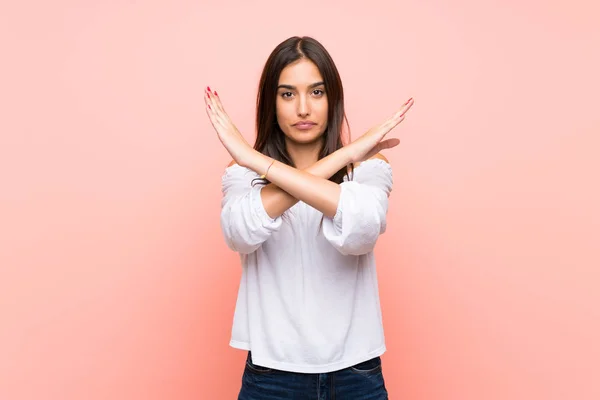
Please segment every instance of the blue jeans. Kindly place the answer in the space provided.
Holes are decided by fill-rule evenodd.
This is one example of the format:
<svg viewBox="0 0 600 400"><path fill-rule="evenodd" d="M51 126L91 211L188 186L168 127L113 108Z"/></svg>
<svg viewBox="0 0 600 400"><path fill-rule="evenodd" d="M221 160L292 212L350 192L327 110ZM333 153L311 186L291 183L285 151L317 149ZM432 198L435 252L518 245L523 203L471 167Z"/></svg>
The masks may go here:
<svg viewBox="0 0 600 400"><path fill-rule="evenodd" d="M251 352L248 352L246 363L242 379L242 386L237 400L387 400L388 396L383 377L381 359L377 357L344 369L327 373L295 373L257 366L252 363Z"/></svg>

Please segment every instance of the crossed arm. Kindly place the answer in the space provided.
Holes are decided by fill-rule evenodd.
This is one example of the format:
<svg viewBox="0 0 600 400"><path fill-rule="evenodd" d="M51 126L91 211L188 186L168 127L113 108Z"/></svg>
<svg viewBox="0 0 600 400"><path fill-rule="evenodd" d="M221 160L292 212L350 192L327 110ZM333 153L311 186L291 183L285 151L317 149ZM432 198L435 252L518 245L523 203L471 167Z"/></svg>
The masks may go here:
<svg viewBox="0 0 600 400"><path fill-rule="evenodd" d="M267 184L261 191L261 199L266 212L273 219L280 216L299 201L304 201L327 216L332 218L335 214L338 206L340 194L340 186L328 180L332 176L338 171L349 164L350 160L346 153L344 147L303 170L298 170L281 163L275 162L269 171L268 178L271 183ZM253 164L255 168L249 167L255 171L262 160L258 158ZM372 158L378 158L387 162L387 159L379 153ZM233 166L237 162L233 161L228 166ZM360 163L354 163L355 168ZM270 161L264 169L268 167Z"/></svg>
<svg viewBox="0 0 600 400"><path fill-rule="evenodd" d="M331 154L307 169L300 170L270 158L255 150L248 144L224 110L216 92L212 96L209 88L206 89L205 98L208 114L221 142L236 162L240 165L261 174L268 170L268 180L273 183L261 191L261 198L270 216L279 216L298 201L304 202L323 213L327 217L334 218L340 201L341 185L328 180L336 172L354 162L370 159L382 150L397 146L401 142L395 138L383 140L387 133L401 122L413 103L412 97L393 115L384 122L372 128L358 139Z"/></svg>
<svg viewBox="0 0 600 400"><path fill-rule="evenodd" d="M391 168L384 157L379 154L371 158L377 159L378 163L369 163L369 167L359 167L353 180L338 185L326 180L345 165L341 163L339 150L306 169L290 174L286 179L292 180L296 176L298 181L282 183L297 191L304 199L320 199L312 193L302 192L320 190L310 188L310 183L323 180L338 187L336 210L332 217L328 217L323 220L322 232L325 239L343 255L359 255L367 253L373 249L379 235L385 231L388 200L392 187ZM223 177L223 196L221 215L221 224L226 242L231 249L242 254L250 254L260 247L268 238L282 226L282 214L299 201L303 201L315 208L318 204L299 199L278 186L278 182L274 180L268 185L250 186L253 174L249 176L246 169L234 168L226 171ZM250 169L245 162L239 165ZM308 175L309 183L302 182ZM267 178L272 179L269 171Z"/></svg>

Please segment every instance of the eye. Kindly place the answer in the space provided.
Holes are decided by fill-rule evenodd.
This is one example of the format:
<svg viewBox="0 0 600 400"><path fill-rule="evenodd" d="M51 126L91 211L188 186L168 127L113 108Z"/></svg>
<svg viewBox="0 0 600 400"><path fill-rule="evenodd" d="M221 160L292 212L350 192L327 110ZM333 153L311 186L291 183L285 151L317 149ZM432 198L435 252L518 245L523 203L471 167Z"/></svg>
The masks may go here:
<svg viewBox="0 0 600 400"><path fill-rule="evenodd" d="M322 96L324 93L325 92L321 89L315 89L313 92L314 95L318 96Z"/></svg>
<svg viewBox="0 0 600 400"><path fill-rule="evenodd" d="M293 95L292 92L282 92L281 95L284 98L289 98Z"/></svg>

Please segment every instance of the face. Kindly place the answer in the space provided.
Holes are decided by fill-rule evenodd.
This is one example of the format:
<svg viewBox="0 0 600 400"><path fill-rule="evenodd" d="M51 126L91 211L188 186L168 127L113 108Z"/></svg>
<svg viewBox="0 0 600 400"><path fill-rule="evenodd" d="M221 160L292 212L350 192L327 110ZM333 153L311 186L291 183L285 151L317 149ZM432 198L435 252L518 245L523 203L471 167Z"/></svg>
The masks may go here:
<svg viewBox="0 0 600 400"><path fill-rule="evenodd" d="M285 135L288 143L308 144L320 141L327 127L328 109L328 103L322 76L318 68L312 61L305 59L300 60L285 67L280 74L277 91L276 112L278 124Z"/></svg>

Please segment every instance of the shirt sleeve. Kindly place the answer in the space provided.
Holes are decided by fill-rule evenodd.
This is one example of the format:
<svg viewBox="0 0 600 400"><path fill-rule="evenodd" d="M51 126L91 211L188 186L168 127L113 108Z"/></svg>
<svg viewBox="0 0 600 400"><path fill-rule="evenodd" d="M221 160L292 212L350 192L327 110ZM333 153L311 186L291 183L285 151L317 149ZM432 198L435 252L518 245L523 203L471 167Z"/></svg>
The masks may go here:
<svg viewBox="0 0 600 400"><path fill-rule="evenodd" d="M335 216L331 218L325 217L323 223L323 232L326 239L343 255L360 255L365 254L373 250L379 235L384 233L386 229L386 218L388 207L388 200L393 184L392 167L383 160L375 158L367 160L355 168L353 179L341 183L341 192Z"/></svg>
<svg viewBox="0 0 600 400"><path fill-rule="evenodd" d="M226 169L222 177L222 190L221 213L220 217L221 227L227 246L231 249L242 254L248 254L255 251L269 238L271 234L279 229L282 223L281 217L271 218L267 213L262 202L260 193L264 185L257 181L252 187L252 180L258 178L258 174L247 168L234 164Z"/></svg>

